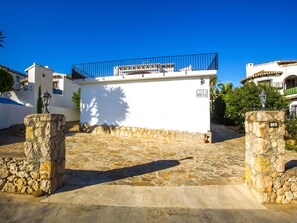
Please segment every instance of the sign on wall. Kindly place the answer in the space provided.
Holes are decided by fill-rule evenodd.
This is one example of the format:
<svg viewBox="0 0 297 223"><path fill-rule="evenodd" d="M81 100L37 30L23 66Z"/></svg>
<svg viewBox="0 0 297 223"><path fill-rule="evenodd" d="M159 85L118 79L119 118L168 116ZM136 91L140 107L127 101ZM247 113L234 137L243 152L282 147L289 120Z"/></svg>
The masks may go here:
<svg viewBox="0 0 297 223"><path fill-rule="evenodd" d="M208 96L208 90L206 89L197 89L196 92L196 97L201 98L207 98Z"/></svg>

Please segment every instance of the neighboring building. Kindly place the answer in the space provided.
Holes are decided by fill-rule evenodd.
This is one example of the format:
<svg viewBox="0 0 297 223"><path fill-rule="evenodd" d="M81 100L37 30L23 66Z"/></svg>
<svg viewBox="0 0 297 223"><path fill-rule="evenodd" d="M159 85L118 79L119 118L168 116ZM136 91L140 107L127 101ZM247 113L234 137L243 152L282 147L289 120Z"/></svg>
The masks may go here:
<svg viewBox="0 0 297 223"><path fill-rule="evenodd" d="M253 81L257 84L271 85L279 89L280 93L285 95L285 97L291 101L290 106L290 111L292 115L296 116L297 110L297 60L278 60L280 61L267 62L269 63L256 64L250 63L246 65L246 78L240 81L243 85L247 81Z"/></svg>
<svg viewBox="0 0 297 223"><path fill-rule="evenodd" d="M11 99L26 106L30 106L35 107L37 103L39 85L42 93L46 90L51 94L51 106L55 106L59 107L70 108L70 109L75 108L72 99L73 92L78 92L79 86L73 82L71 77L65 74L56 73L47 66L42 66L35 63L24 71L28 74L26 75L8 68L7 69L14 77L15 82L14 87L14 91L4 93L3 96Z"/></svg>
<svg viewBox="0 0 297 223"><path fill-rule="evenodd" d="M73 65L72 76L81 87L81 114L80 119L81 123L87 123L91 125L96 125L105 124L113 126L123 126L181 131L205 133L210 132L210 98L209 93L210 87L209 83L211 79L216 76L218 65L218 58L217 54L202 54L200 55L191 55L167 57L159 57L140 59L114 61L86 64Z"/></svg>
<svg viewBox="0 0 297 223"><path fill-rule="evenodd" d="M49 109L51 113L65 114L66 118L66 121L72 121L79 120L79 114L72 101L73 92L78 92L79 86L73 82L71 77L65 74L56 73L47 66L42 66L35 63L24 71L28 74L27 75L4 66L0 66L1 68L6 70L14 76L14 89L15 90L3 93L2 97L9 98L27 108L17 107L10 105L8 109L11 114L19 114L19 116L25 116L29 113L36 113L37 109L36 108L39 87L41 87L41 93L44 93L46 89L52 96ZM19 124L18 122L14 123L8 122L5 116L11 115L7 113L0 116L1 123L0 128L7 127L12 124ZM21 110L19 109L27 110L23 114L13 110ZM23 117L15 118L15 120L23 120ZM8 105L1 104L2 108L4 106L8 107ZM14 116L10 119L13 120Z"/></svg>
<svg viewBox="0 0 297 223"><path fill-rule="evenodd" d="M27 75L25 74L12 69L11 69L8 67L1 65L0 64L0 69L6 70L8 72L12 75L14 80L14 84L13 89L20 89L21 87L21 81L22 81L27 78Z"/></svg>

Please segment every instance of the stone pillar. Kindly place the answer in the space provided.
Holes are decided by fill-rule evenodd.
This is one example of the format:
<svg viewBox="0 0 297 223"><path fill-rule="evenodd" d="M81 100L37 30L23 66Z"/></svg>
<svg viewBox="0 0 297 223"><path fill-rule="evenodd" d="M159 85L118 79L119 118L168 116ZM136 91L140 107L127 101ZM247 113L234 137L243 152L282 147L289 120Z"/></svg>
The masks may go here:
<svg viewBox="0 0 297 223"><path fill-rule="evenodd" d="M284 156L285 148L284 133L285 135L284 112L280 111L254 111L246 113L245 126L246 135L245 140L246 147L245 162L245 168L246 184L251 188L253 193L261 203L269 203L275 201L275 193L273 193L273 183L278 175L285 172Z"/></svg>
<svg viewBox="0 0 297 223"><path fill-rule="evenodd" d="M25 156L26 155L28 160L33 161L35 168L35 174L34 178L38 180L39 187L42 193L50 194L55 192L56 189L60 187L63 183L64 178L65 162L65 116L56 114L33 114L25 117L24 122L26 129Z"/></svg>

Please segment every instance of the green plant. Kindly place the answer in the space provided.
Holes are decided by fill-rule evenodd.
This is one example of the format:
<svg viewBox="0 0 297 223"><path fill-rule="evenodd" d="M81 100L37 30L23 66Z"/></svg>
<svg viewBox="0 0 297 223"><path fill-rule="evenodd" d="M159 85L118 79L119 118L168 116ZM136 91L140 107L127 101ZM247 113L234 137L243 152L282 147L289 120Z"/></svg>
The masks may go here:
<svg viewBox="0 0 297 223"><path fill-rule="evenodd" d="M287 150L296 151L297 153L297 148L295 140L287 140L286 139L285 144Z"/></svg>
<svg viewBox="0 0 297 223"><path fill-rule="evenodd" d="M12 75L7 71L3 69L0 69L0 95L1 95L5 92L13 90L14 80Z"/></svg>
<svg viewBox="0 0 297 223"><path fill-rule="evenodd" d="M41 90L41 86L39 86L38 91L37 106L37 114L41 114L42 113L42 109L43 105L42 105Z"/></svg>
<svg viewBox="0 0 297 223"><path fill-rule="evenodd" d="M213 104L213 108L212 119L215 123L222 124L224 124L224 114L225 116L226 105L222 97L223 96L218 96L215 100Z"/></svg>
<svg viewBox="0 0 297 223"><path fill-rule="evenodd" d="M80 110L80 102L81 94L81 90L79 87L79 90L77 92L73 92L72 100L77 110Z"/></svg>
<svg viewBox="0 0 297 223"><path fill-rule="evenodd" d="M288 101L285 100L284 96L281 95L276 88L269 86L258 86L253 82L247 82L244 86L236 88L226 94L223 98L226 104L226 108L225 115L226 118L230 118L232 120L237 124L242 126L245 119L245 113L249 111L255 110L259 110L261 107L259 96L262 90L267 91L267 102L266 104L267 110L283 110L288 108Z"/></svg>

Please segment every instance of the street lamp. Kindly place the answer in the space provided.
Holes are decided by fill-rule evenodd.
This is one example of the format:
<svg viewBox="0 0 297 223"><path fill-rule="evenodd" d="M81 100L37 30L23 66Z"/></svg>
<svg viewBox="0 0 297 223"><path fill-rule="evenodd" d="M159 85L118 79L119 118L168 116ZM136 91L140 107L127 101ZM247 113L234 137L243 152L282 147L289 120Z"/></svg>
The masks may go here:
<svg viewBox="0 0 297 223"><path fill-rule="evenodd" d="M262 109L260 110L266 110L266 106L265 108L267 97L267 91L266 93L263 89L259 96L261 105L262 105Z"/></svg>
<svg viewBox="0 0 297 223"><path fill-rule="evenodd" d="M48 107L50 103L51 96L47 91L47 90L41 95L43 102L43 114L48 114L50 113L48 109Z"/></svg>

